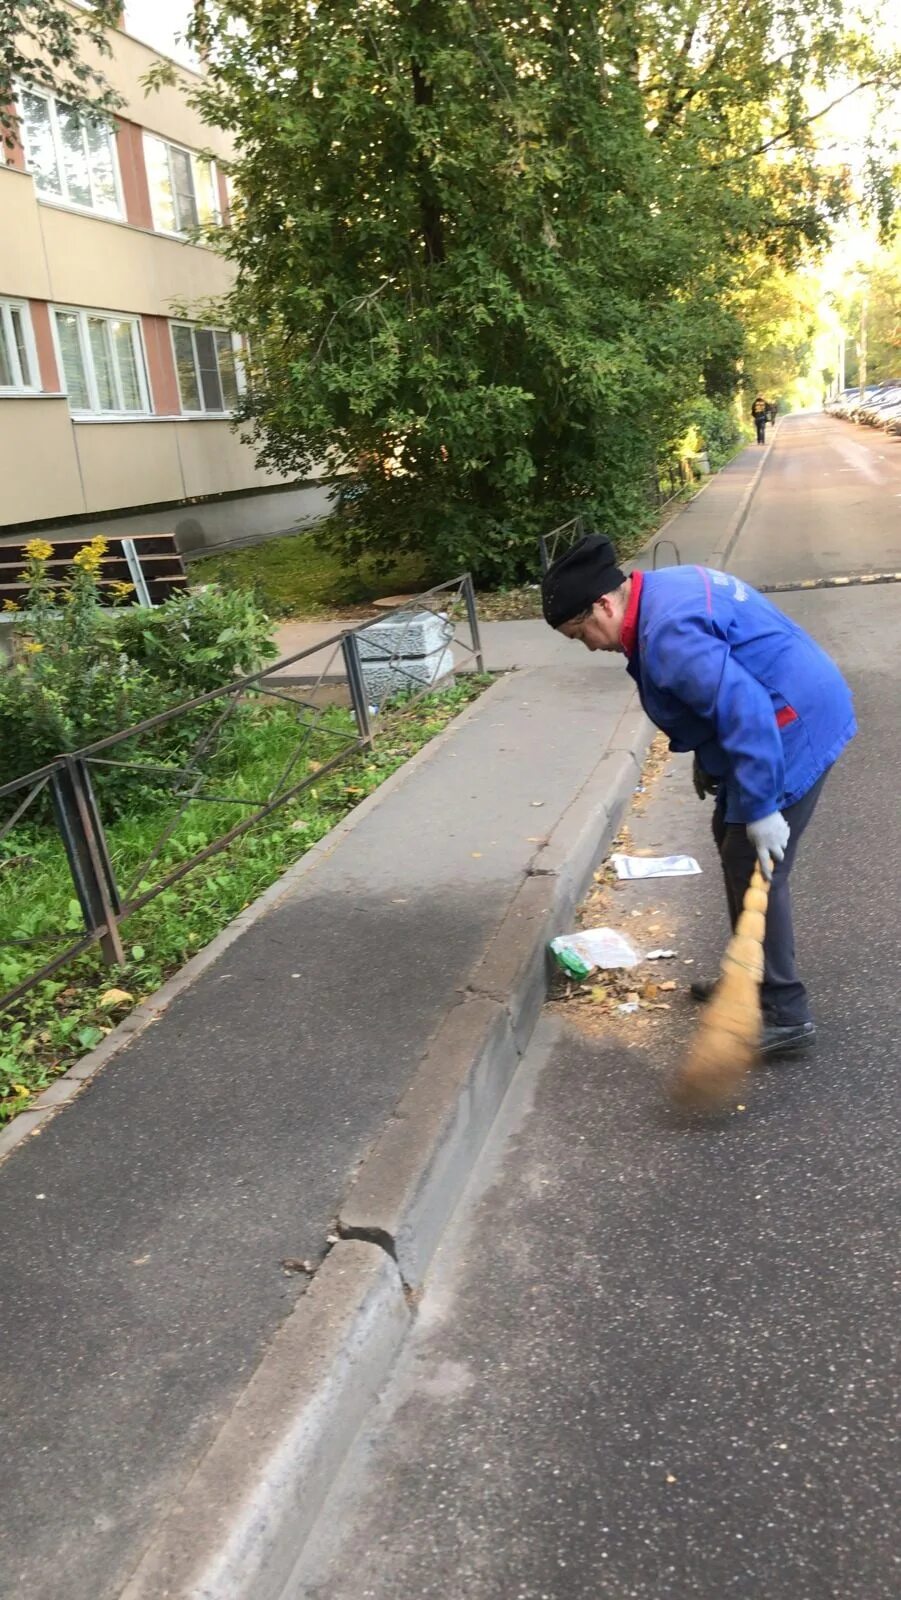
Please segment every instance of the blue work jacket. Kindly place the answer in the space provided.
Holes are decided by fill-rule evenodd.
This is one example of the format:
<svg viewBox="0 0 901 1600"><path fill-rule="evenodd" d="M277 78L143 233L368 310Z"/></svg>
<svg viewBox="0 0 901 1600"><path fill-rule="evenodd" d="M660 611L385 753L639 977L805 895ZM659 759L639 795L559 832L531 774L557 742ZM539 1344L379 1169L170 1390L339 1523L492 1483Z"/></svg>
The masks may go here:
<svg viewBox="0 0 901 1600"><path fill-rule="evenodd" d="M857 730L851 693L836 665L805 631L747 584L728 574L694 565L643 573L632 593L623 633L629 672L636 681L645 713L669 737L673 751L694 751L706 773L721 781L727 822L749 823L796 803L834 762Z"/></svg>

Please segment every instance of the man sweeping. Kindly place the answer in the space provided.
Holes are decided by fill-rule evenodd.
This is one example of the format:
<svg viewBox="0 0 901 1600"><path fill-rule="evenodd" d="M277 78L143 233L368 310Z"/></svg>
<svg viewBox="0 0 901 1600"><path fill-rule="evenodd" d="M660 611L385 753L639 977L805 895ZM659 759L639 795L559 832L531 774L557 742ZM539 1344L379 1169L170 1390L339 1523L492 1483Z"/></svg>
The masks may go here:
<svg viewBox="0 0 901 1600"><path fill-rule="evenodd" d="M762 1055L805 1049L816 1039L807 993L796 971L789 882L800 840L813 814L829 770L856 731L851 694L836 665L802 629L741 579L696 565L623 575L607 537L586 536L551 565L542 582L544 615L549 625L593 651L623 652L647 716L668 736L673 752L694 752L694 783L699 796L715 795L713 830L723 870L730 917L734 928L756 859L772 882L766 923ZM695 999L708 998L712 984L693 984Z"/></svg>

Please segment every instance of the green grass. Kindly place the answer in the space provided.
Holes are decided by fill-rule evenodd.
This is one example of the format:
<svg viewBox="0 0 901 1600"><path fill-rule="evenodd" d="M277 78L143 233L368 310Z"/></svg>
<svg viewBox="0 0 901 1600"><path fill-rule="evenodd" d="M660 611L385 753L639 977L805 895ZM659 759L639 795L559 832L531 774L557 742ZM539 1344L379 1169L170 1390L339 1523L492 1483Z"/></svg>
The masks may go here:
<svg viewBox="0 0 901 1600"><path fill-rule="evenodd" d="M378 570L372 558L363 557L350 569L310 531L276 538L247 548L207 556L190 564L189 573L192 584L215 582L227 587L254 591L271 617L308 620L332 617L386 595L412 593L428 588L436 579L431 578L424 557L406 554L386 569Z"/></svg>
<svg viewBox="0 0 901 1600"><path fill-rule="evenodd" d="M121 969L106 968L96 948L72 962L4 1013L0 1061L0 1122L8 1121L186 961L483 690L490 679L473 677L384 716L374 749L352 757L155 898L122 925L128 959ZM83 926L62 849L52 829L18 828L4 841L0 875L0 991L11 988L51 957L53 931L62 930L68 943L76 941ZM193 801L143 882L151 884L248 814L235 800L265 798L297 747L297 723L289 708L243 707L209 772L208 792L228 792L229 802ZM107 828L107 841L121 887L137 872L177 810L168 793L145 786L134 793L134 804ZM353 735L350 713L335 707L324 715L296 770L294 781L312 774ZM125 992L125 1000L105 1006L102 999L112 988ZM9 940L37 939L35 946L10 948ZM132 753L134 759L152 759L147 750Z"/></svg>

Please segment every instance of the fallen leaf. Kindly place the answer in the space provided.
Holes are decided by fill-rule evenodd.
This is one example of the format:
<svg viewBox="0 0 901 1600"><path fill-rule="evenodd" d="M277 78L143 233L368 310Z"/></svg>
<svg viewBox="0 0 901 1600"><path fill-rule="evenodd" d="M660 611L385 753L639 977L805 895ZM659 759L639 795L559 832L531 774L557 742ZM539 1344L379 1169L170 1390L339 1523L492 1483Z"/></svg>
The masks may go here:
<svg viewBox="0 0 901 1600"><path fill-rule="evenodd" d="M130 993L119 988L111 988L102 995L99 1002L100 1006L105 1009L111 1009L123 1004L131 1004L133 999Z"/></svg>
<svg viewBox="0 0 901 1600"><path fill-rule="evenodd" d="M312 1263L308 1260L300 1260L293 1258L285 1258L281 1260L280 1264L286 1272L297 1272L312 1275L314 1268Z"/></svg>
<svg viewBox="0 0 901 1600"><path fill-rule="evenodd" d="M473 859L482 859L482 852L475 851L471 853Z"/></svg>
<svg viewBox="0 0 901 1600"><path fill-rule="evenodd" d="M659 989L663 992L674 992L677 988L677 983L673 980L670 980L663 982L659 985Z"/></svg>
<svg viewBox="0 0 901 1600"><path fill-rule="evenodd" d="M533 800L530 805L534 808L539 808L543 806L544 802L540 800Z"/></svg>

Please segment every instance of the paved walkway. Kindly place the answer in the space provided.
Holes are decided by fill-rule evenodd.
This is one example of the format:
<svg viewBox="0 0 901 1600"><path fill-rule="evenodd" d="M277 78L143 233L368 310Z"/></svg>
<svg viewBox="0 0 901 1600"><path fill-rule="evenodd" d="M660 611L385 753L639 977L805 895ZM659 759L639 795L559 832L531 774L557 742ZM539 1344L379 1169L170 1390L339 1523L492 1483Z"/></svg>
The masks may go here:
<svg viewBox="0 0 901 1600"><path fill-rule="evenodd" d="M737 1114L691 1126L667 1112L660 1078L678 1062L698 1017L686 994L666 995L669 1011L593 1025L590 1008L552 1011L536 1034L458 1214L445 1233L414 1331L320 1522L324 1543L285 1600L895 1600L898 1594L897 1247L899 1216L898 931L901 628L896 591L890 586L779 595L780 605L837 657L854 691L861 731L831 774L792 879L798 952L820 1030L816 1050L754 1074ZM803 577L896 561L901 462L863 457L849 489L842 456L855 441L844 425L813 416L785 422L730 565L754 583L776 572ZM704 868L701 877L628 884L613 920L679 951L666 977L715 973L728 927L709 811L693 794L690 760L674 757L629 822L637 850L691 852Z"/></svg>
<svg viewBox="0 0 901 1600"><path fill-rule="evenodd" d="M0 1529L0 1593L41 1600L113 1600L300 1295L306 1279L283 1269L283 1260L319 1262L347 1182L403 1094L440 1021L455 1004L548 837L596 774L631 696L619 660L585 656L535 624L510 624L511 657L524 667L493 686L437 745L427 750L233 943L39 1135L18 1145L0 1169L0 1205L8 1222L0 1241L0 1276L5 1294L1 1498L8 1511ZM733 473L733 506L742 491L741 474ZM499 666L491 639L486 664Z"/></svg>

